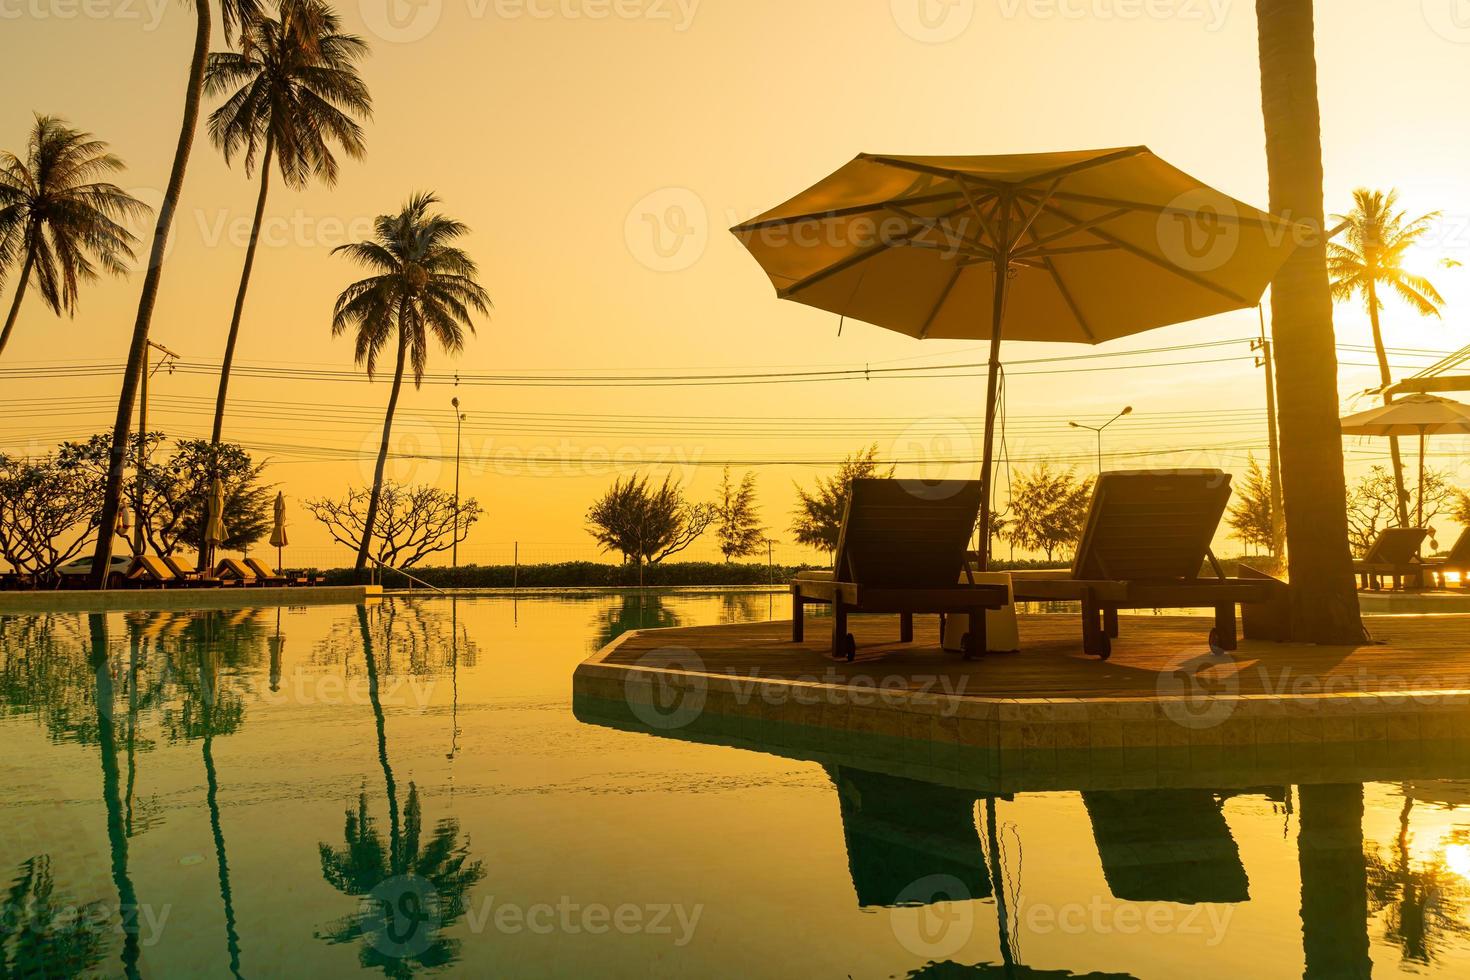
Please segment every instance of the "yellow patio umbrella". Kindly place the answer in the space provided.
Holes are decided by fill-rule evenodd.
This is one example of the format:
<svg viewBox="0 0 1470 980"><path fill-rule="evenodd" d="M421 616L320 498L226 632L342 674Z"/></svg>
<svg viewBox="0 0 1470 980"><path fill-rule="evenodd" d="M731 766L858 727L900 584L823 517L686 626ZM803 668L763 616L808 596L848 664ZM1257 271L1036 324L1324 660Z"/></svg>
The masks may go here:
<svg viewBox="0 0 1470 980"><path fill-rule="evenodd" d="M1398 436L1417 436L1419 452L1418 498L1416 524L1422 528L1424 521L1425 442L1428 435L1470 433L1470 406L1443 397L1418 393L1390 403L1341 418L1343 434L1389 437Z"/></svg>
<svg viewBox="0 0 1470 980"><path fill-rule="evenodd" d="M761 265L781 297L919 338L990 340L982 472L987 488L982 502L979 545L982 565L988 560L992 498L990 490L1001 339L1097 344L1162 326L1253 306L1300 239L1297 227L1216 191L1140 147L994 156L894 156L863 154L782 205L731 229Z"/></svg>
<svg viewBox="0 0 1470 980"><path fill-rule="evenodd" d="M274 521L273 528L269 543L278 550L277 567L278 572L282 561L282 550L288 543L285 514L286 510L283 492L279 491L274 503Z"/></svg>
<svg viewBox="0 0 1470 980"><path fill-rule="evenodd" d="M225 491L221 482L217 477L213 482L208 507L206 530L206 541L209 546L210 555L209 566L213 565L214 549L225 542L228 535L222 515L225 507Z"/></svg>

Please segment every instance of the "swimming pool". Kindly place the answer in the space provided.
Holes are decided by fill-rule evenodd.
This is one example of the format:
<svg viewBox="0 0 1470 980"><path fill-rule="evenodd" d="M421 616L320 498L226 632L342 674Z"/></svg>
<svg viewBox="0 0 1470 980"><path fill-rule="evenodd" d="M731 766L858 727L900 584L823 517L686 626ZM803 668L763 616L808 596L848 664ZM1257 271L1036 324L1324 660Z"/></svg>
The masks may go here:
<svg viewBox="0 0 1470 980"><path fill-rule="evenodd" d="M673 732L642 732L573 715L570 674L581 659L626 629L783 618L782 597L744 591L666 595L586 594L566 597L387 600L371 607L270 608L208 613L63 614L0 619L0 975L44 962L49 972L151 975L457 974L506 976L1199 977L1470 976L1470 786L1455 764L1401 781L1298 786L1115 786L987 798L963 787L915 779L892 766L733 748Z"/></svg>

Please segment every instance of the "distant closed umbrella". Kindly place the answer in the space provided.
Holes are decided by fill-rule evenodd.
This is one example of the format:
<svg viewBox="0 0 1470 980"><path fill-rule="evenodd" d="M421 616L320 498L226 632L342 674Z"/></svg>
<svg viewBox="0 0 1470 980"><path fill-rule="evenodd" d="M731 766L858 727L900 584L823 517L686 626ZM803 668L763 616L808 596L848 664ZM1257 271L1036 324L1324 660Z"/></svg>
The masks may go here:
<svg viewBox="0 0 1470 980"><path fill-rule="evenodd" d="M1387 437L1402 436L1417 436L1419 440L1419 489L1417 507L1417 525L1422 526L1424 521L1425 441L1427 436L1439 434L1470 434L1470 406L1446 398L1425 394L1415 394L1394 402L1341 418L1343 434Z"/></svg>
<svg viewBox="0 0 1470 980"><path fill-rule="evenodd" d="M286 528L286 508L283 493L279 491L274 503L274 521L270 545L277 548L278 554L277 563L278 569L282 562L282 549L289 543Z"/></svg>
<svg viewBox="0 0 1470 980"><path fill-rule="evenodd" d="M122 505L119 509L116 521L116 534L126 539L132 528L132 519L131 508L126 505Z"/></svg>
<svg viewBox="0 0 1470 980"><path fill-rule="evenodd" d="M781 297L918 338L990 340L982 479L987 482L978 544L983 567L988 555L992 469L1001 339L1095 344L1176 323L1253 306L1299 242L1293 225L1242 203L1178 170L1143 147L997 156L894 156L863 154L782 205L732 229L760 264Z"/></svg>
<svg viewBox="0 0 1470 980"><path fill-rule="evenodd" d="M213 558L213 549L224 543L227 536L227 530L223 518L223 513L225 506L225 493L222 483L215 478L209 500L208 515L206 530L206 540L211 550L211 563Z"/></svg>

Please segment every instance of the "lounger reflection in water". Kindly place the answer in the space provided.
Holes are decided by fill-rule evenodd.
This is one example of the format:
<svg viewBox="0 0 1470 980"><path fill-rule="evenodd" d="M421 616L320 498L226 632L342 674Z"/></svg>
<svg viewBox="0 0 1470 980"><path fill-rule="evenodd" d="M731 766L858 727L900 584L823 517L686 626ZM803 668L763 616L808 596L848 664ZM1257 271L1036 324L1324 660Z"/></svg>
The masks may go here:
<svg viewBox="0 0 1470 980"><path fill-rule="evenodd" d="M859 907L884 907L989 898L993 894L975 819L975 793L894 776L834 766L826 769L837 790L850 871Z"/></svg>
<svg viewBox="0 0 1470 980"><path fill-rule="evenodd" d="M1117 899L1138 902L1170 902L1183 904L1248 902L1249 898L1248 877L1215 793L1210 790L1087 791L1082 794L1109 889Z"/></svg>

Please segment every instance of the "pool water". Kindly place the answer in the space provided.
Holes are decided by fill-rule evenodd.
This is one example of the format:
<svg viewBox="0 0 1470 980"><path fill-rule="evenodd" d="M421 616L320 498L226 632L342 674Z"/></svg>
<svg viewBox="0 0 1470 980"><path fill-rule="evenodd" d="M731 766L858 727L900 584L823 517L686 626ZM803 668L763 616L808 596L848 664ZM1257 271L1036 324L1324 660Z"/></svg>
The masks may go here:
<svg viewBox="0 0 1470 980"><path fill-rule="evenodd" d="M449 973L482 976L1126 977L1159 978L1470 976L1470 781L1442 779L1387 783L1026 793L999 800L862 766L807 761L579 721L572 712L571 672L586 655L626 629L783 618L781 597L732 592L647 596L608 594L558 598L394 599L372 606L0 618L0 974L226 976Z"/></svg>

